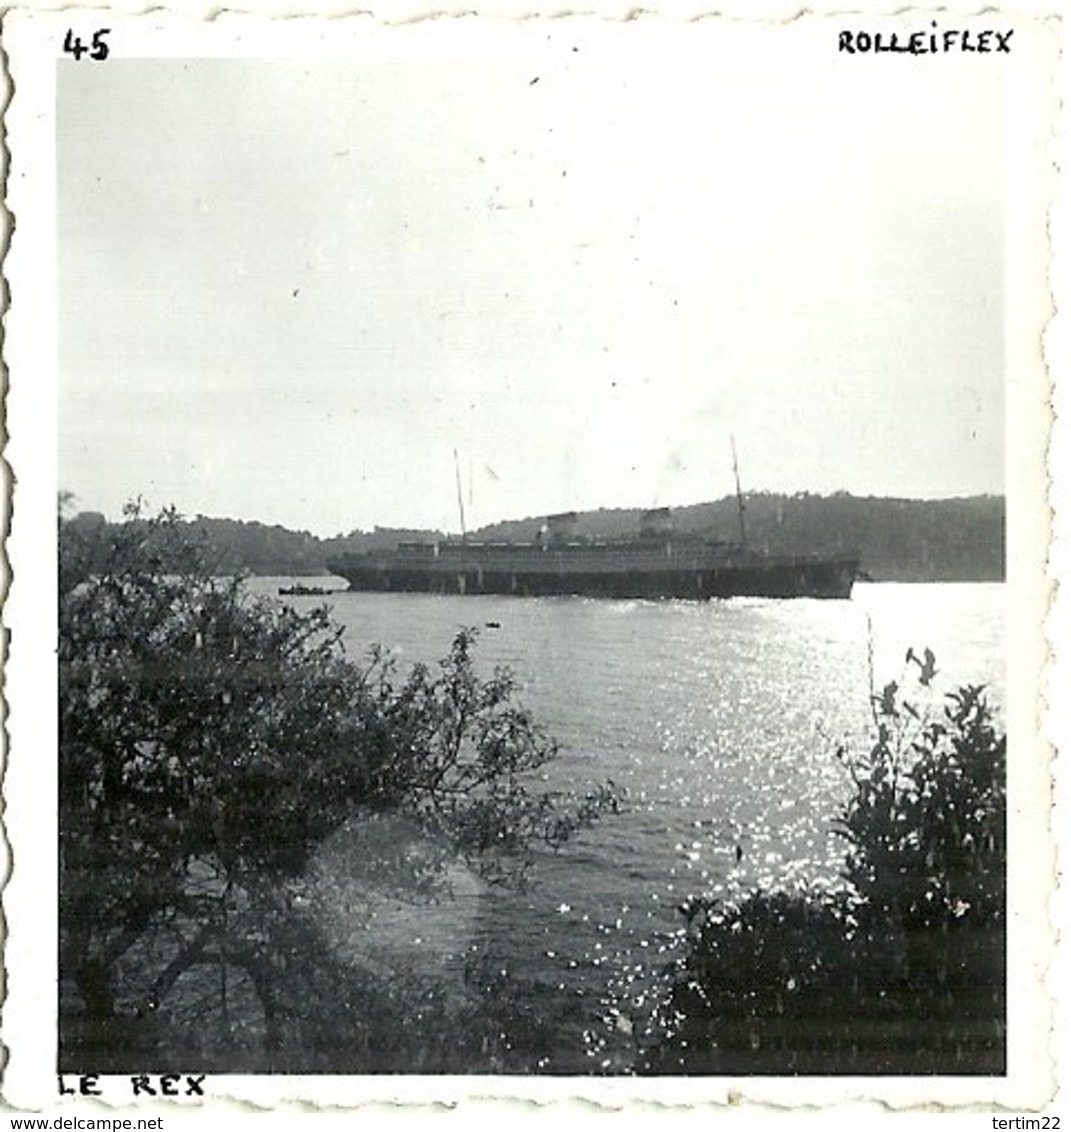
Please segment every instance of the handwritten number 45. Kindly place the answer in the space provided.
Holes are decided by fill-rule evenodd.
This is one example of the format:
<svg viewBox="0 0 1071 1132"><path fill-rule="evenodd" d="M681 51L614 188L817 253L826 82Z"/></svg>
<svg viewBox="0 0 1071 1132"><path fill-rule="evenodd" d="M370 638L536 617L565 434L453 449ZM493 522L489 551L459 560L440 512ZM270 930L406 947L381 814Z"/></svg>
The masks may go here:
<svg viewBox="0 0 1071 1132"><path fill-rule="evenodd" d="M87 46L79 36L75 36L71 29L67 30L63 46L63 51L74 56L75 60L80 60L85 53L93 60L102 61L109 57L109 48L104 37L110 33L110 28L101 28L94 32L91 42Z"/></svg>

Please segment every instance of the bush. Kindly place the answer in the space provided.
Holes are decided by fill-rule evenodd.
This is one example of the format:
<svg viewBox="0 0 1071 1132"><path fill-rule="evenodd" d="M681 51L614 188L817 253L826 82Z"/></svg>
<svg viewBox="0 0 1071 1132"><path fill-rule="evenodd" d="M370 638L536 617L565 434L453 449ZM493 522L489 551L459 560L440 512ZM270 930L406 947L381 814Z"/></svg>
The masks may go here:
<svg viewBox="0 0 1071 1132"><path fill-rule="evenodd" d="M1006 805L1005 778L1006 738L998 733L982 686L965 686L949 693L940 712L921 710L902 695L894 682L873 698L877 740L867 756L853 759L843 749L838 753L850 770L855 792L836 822L850 846L844 875L871 906L897 919L906 930L939 929L964 920L981 924L1003 920Z"/></svg>
<svg viewBox="0 0 1071 1132"><path fill-rule="evenodd" d="M688 907L689 927L682 952L670 970L657 1041L642 1057L649 1072L754 1073L1002 1073L1005 1054L1005 737L999 733L982 687L968 686L949 693L941 706L932 691L933 659L927 652L911 702L894 683L873 698L875 742L864 756L837 751L850 773L853 791L834 823L848 843L841 891L753 892L729 903L698 898Z"/></svg>
<svg viewBox="0 0 1071 1132"><path fill-rule="evenodd" d="M405 1025L406 1014L375 980L335 959L308 912L306 873L324 839L360 814L403 814L445 855L454 854L493 882L523 876L536 843L557 844L614 803L605 787L573 800L534 790L531 773L554 757L558 748L514 701L514 682L505 670L481 681L473 665L474 631L462 631L436 671L420 665L402 679L380 651L358 665L343 653L341 632L323 609L305 613L247 595L240 580L213 577L172 511L145 521L132 506L126 524L102 534L99 525L61 520L59 633L60 797L61 1062L66 1070L148 1069L154 1049L176 1057L185 1047L191 1067L223 1056L222 1069L307 1067L308 1051L368 1048L352 1041L363 1016ZM205 1039L206 1019L220 1038L214 1055Z"/></svg>

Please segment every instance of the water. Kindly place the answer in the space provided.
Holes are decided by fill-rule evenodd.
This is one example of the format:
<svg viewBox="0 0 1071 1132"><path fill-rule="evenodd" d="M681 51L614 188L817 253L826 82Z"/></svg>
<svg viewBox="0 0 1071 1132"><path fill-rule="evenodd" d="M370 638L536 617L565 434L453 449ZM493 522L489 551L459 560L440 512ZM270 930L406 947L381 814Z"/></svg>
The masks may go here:
<svg viewBox="0 0 1071 1132"><path fill-rule="evenodd" d="M442 658L459 627L479 626L478 668L509 665L519 678L519 698L562 744L561 754L545 774L547 788L578 791L609 778L626 793L624 809L584 832L562 850L541 856L525 892L484 891L467 945L470 953L522 982L538 1022L554 1033L532 1067L545 1072L586 1072L624 1067L633 1036L642 1037L656 971L665 964L684 922L678 907L692 894L725 895L753 886L835 885L845 845L831 831L831 820L849 793L849 779L833 752L840 743L862 751L871 732L870 691L912 675L906 649L933 649L939 671L933 695L964 683L987 683L998 706L1004 698L1004 586L983 584L858 584L851 601L737 599L702 603L338 593L326 599L345 631L346 648L359 655L377 641L403 666ZM279 580L258 579L253 588L273 594ZM316 605L324 598L291 598L294 605Z"/></svg>

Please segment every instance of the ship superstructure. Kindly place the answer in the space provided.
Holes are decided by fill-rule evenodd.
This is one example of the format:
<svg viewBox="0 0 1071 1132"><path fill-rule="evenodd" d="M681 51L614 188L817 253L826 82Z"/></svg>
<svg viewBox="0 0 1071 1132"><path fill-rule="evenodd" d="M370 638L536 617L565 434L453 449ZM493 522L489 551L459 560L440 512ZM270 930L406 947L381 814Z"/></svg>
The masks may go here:
<svg viewBox="0 0 1071 1132"><path fill-rule="evenodd" d="M859 567L859 556L851 553L824 555L777 555L684 532L675 534L669 507L644 512L638 533L628 538L597 540L580 535L575 511L550 515L529 541L477 541L466 536L446 540L401 542L394 550L350 554L328 564L330 570L348 580L351 590L533 596L572 595L606 598L726 598L735 596L849 598Z"/></svg>

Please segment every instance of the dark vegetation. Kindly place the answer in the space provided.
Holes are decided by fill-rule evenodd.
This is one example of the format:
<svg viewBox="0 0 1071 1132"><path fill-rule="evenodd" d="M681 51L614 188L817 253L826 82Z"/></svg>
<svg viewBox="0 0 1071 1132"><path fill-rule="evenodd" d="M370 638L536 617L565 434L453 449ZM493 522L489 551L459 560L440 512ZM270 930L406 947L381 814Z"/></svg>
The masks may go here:
<svg viewBox="0 0 1071 1132"><path fill-rule="evenodd" d="M835 823L847 844L842 890L830 892L751 892L732 902L697 900L688 907L689 929L682 955L668 973L670 988L660 1020L662 1038L642 1055L646 1071L721 1074L999 1074L1005 1071L1005 746L981 687L965 687L948 695L943 708L928 714L890 683L874 701L875 745L862 757L839 751L851 776L852 792ZM925 695L930 675L924 667L919 678Z"/></svg>
<svg viewBox="0 0 1071 1132"><path fill-rule="evenodd" d="M378 651L353 661L324 610L303 613L246 595L239 581L210 576L200 547L172 512L145 522L132 512L130 523L108 529L105 541L86 541L79 523L61 521L59 618L61 1069L84 1072L152 1071L173 1068L330 1071L502 1069L514 1044L494 996L427 983L410 987L401 971L384 977L339 960L311 915L307 872L318 849L350 820L392 820L409 840L400 858L396 843L378 860L358 862L366 875L405 868L410 889L430 905L448 893L450 870L491 883L519 883L538 845L556 846L616 803L608 787L571 799L541 791L533 773L556 755L556 746L514 701L514 682L506 670L481 680L473 668L474 633L462 631L437 669L417 666L404 676Z"/></svg>
<svg viewBox="0 0 1071 1132"><path fill-rule="evenodd" d="M860 551L863 568L876 580L917 581L1003 581L1005 517L1004 498L988 496L940 500L861 498L842 493L831 496L755 493L747 496L748 541L757 548L784 553ZM280 527L227 519L197 518L184 525L189 535L202 539L218 572L294 576L324 574L328 560L339 553L393 547L401 540L442 538L441 532L377 528L324 539ZM739 535L736 497L673 509L676 530L732 541ZM582 513L578 526L583 536L609 538L631 535L639 528L640 509L613 509ZM494 524L471 533L473 538L530 540L544 519L540 516ZM100 514L85 513L70 520L88 547L106 547L112 530Z"/></svg>

